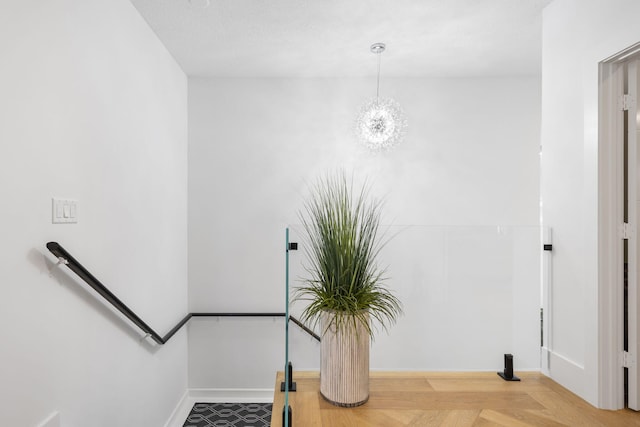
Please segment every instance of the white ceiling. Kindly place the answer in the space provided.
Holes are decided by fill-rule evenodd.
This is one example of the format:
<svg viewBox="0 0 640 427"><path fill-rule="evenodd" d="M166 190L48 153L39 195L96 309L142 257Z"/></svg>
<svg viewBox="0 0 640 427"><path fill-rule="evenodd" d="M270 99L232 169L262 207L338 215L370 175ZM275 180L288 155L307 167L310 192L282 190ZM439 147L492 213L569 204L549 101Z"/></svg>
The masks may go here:
<svg viewBox="0 0 640 427"><path fill-rule="evenodd" d="M411 77L536 75L540 74L541 38L541 11L552 0L211 0L208 8L197 7L208 0L131 0L184 70L190 76L249 77L309 77L368 76L376 74L376 57L368 50L371 43L385 42L388 48L382 56L381 75Z"/></svg>

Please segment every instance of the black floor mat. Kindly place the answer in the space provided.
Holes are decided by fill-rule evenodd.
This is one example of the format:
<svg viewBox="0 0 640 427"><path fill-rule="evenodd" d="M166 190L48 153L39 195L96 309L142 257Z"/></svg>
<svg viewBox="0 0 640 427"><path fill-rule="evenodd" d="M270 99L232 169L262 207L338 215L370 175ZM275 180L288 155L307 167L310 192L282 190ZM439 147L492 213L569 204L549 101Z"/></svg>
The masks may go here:
<svg viewBox="0 0 640 427"><path fill-rule="evenodd" d="M271 418L272 403L196 403L192 409L183 427L269 427Z"/></svg>

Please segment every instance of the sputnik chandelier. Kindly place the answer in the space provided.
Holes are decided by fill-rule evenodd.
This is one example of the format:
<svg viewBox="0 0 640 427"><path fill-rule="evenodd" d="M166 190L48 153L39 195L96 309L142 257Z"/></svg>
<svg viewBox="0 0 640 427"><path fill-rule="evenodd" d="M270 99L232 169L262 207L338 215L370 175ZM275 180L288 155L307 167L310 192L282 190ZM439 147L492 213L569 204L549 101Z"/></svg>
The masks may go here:
<svg viewBox="0 0 640 427"><path fill-rule="evenodd" d="M377 82L376 97L363 105L357 118L356 123L356 133L359 141L373 152L386 151L392 148L403 141L407 125L407 120L402 110L397 102L390 98L380 98L379 94L380 80L380 69L381 55L385 50L385 43L375 43L370 48L371 52L377 55Z"/></svg>

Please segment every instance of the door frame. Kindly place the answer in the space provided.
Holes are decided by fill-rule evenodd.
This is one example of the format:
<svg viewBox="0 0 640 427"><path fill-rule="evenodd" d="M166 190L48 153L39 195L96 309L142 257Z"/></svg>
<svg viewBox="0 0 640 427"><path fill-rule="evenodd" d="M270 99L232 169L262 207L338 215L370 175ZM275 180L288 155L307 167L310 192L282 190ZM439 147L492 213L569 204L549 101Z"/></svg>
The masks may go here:
<svg viewBox="0 0 640 427"><path fill-rule="evenodd" d="M624 281L624 256L622 232L624 194L624 178L622 173L624 166L624 123L621 111L621 98L624 93L625 78L624 67L631 57L640 54L640 42L606 59L599 64L598 165L598 347L599 354L598 379L599 407L607 409L620 409L624 407L624 371L623 366L624 330L624 291L622 285ZM628 246L635 244L636 234L634 229Z"/></svg>

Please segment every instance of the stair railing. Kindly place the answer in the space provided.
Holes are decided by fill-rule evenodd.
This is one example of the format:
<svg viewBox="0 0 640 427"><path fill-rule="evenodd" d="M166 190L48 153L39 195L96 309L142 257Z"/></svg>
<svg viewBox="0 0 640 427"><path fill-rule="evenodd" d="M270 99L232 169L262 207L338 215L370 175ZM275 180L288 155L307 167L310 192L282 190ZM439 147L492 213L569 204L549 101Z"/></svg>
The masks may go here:
<svg viewBox="0 0 640 427"><path fill-rule="evenodd" d="M193 317L286 317L286 314L278 312L274 313L257 312L239 313L189 313L173 328L168 333L163 336L160 335L145 322L104 285L57 242L48 242L46 245L47 249L59 260L59 264L65 265L92 288L115 308L133 323L158 344L163 345L174 335ZM320 341L320 337L294 317L289 315L289 319L304 331L318 341Z"/></svg>

